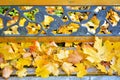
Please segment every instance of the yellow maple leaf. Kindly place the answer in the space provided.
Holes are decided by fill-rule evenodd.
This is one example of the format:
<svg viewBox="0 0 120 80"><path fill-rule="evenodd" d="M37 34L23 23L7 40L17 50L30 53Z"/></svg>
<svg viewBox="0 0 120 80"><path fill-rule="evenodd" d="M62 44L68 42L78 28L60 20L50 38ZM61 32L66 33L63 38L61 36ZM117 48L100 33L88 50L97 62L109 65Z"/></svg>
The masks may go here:
<svg viewBox="0 0 120 80"><path fill-rule="evenodd" d="M0 68L3 69L5 67L11 65L8 63L0 63Z"/></svg>
<svg viewBox="0 0 120 80"><path fill-rule="evenodd" d="M94 62L98 63L102 61L111 61L114 55L115 55L113 51L113 47L110 41L108 41L108 40L103 43L101 38L100 40L98 37L95 37L95 41L96 40L94 44L94 47L93 47L89 45L83 45L83 52L86 54L88 54L87 59L91 62L93 63Z"/></svg>
<svg viewBox="0 0 120 80"><path fill-rule="evenodd" d="M69 57L69 51L67 50L60 50L58 54L56 54L57 58L60 59L64 59Z"/></svg>
<svg viewBox="0 0 120 80"><path fill-rule="evenodd" d="M73 72L75 72L75 68L72 63L64 62L63 62L62 66L63 72L64 70L67 74L68 75L69 75Z"/></svg>
<svg viewBox="0 0 120 80"><path fill-rule="evenodd" d="M6 60L11 60L18 59L19 58L21 54L13 52L12 47L9 45L4 45L4 46L0 48L0 51L3 56L5 57L2 57Z"/></svg>
<svg viewBox="0 0 120 80"><path fill-rule="evenodd" d="M21 69L25 66L30 66L31 64L31 58L29 57L27 58L21 58L16 62L16 66L14 66L18 69Z"/></svg>
<svg viewBox="0 0 120 80"><path fill-rule="evenodd" d="M38 76L42 76L40 77L45 78L49 77L50 73L47 69L47 68L43 66L44 67L37 67L35 71L37 77Z"/></svg>
<svg viewBox="0 0 120 80"><path fill-rule="evenodd" d="M18 46L20 46L16 43L9 43L16 54L17 52L18 54Z"/></svg>
<svg viewBox="0 0 120 80"><path fill-rule="evenodd" d="M49 72L56 76L59 74L59 68L58 70L59 66L57 63L49 62L51 63L49 63L46 65L45 66Z"/></svg>
<svg viewBox="0 0 120 80"><path fill-rule="evenodd" d="M21 69L16 71L17 76L22 78L23 76L24 78L27 74L27 69L23 68Z"/></svg>
<svg viewBox="0 0 120 80"><path fill-rule="evenodd" d="M48 63L48 61L43 59L42 56L37 56L34 61L33 64L34 67L41 67L46 64Z"/></svg>
<svg viewBox="0 0 120 80"><path fill-rule="evenodd" d="M120 57L120 53L119 55L120 51L120 42L113 42L113 45L114 51L117 57Z"/></svg>
<svg viewBox="0 0 120 80"><path fill-rule="evenodd" d="M99 49L103 48L102 47L102 39L100 39L97 37L95 37L95 39L94 48Z"/></svg>
<svg viewBox="0 0 120 80"><path fill-rule="evenodd" d="M97 69L98 69L102 72L107 73L107 71L105 67L106 66L100 65L102 64L97 64Z"/></svg>
<svg viewBox="0 0 120 80"><path fill-rule="evenodd" d="M21 47L24 48L28 48L34 44L31 42L21 42Z"/></svg>
<svg viewBox="0 0 120 80"><path fill-rule="evenodd" d="M101 58L101 62L102 60L105 61L109 61L113 58L114 54L113 52L112 54L112 50L113 48L111 42L107 40L103 43L101 38L100 40L98 37L97 37L95 37L95 41L96 40L94 44L94 48L98 50L97 51L98 56L102 57ZM108 55L109 55L109 56L108 57Z"/></svg>
<svg viewBox="0 0 120 80"><path fill-rule="evenodd" d="M20 58L20 54L18 53L9 53L5 51L3 54L4 55L4 59L7 60L12 60Z"/></svg>
<svg viewBox="0 0 120 80"><path fill-rule="evenodd" d="M80 78L87 74L87 69L86 71L85 67L83 63L79 63L75 64L76 66L76 68L75 68L77 72L77 77L81 77Z"/></svg>
<svg viewBox="0 0 120 80"><path fill-rule="evenodd" d="M101 62L101 58L100 57L97 53L97 52L94 48L89 45L83 45L82 49L83 47L83 52L88 55L86 59L90 61L92 63L97 62L97 63Z"/></svg>
<svg viewBox="0 0 120 80"><path fill-rule="evenodd" d="M106 61L111 61L114 56L115 55L113 51L113 47L110 41L107 40L106 42L105 40L102 50L99 51L104 51L104 53L100 55L103 60ZM108 55L109 55L109 56L108 57Z"/></svg>

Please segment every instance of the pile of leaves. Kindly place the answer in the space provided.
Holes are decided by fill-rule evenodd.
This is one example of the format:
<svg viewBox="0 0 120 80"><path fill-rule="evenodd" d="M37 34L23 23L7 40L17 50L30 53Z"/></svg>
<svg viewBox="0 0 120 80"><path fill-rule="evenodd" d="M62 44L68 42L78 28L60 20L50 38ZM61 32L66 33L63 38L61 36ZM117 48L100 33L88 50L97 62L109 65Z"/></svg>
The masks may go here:
<svg viewBox="0 0 120 80"><path fill-rule="evenodd" d="M11 42L4 42L0 43L0 68L2 72L2 76L5 78L9 78L12 73L15 72L18 77L23 77L27 75L28 73L27 68L30 67L34 67L36 76L42 77L45 78L50 76L48 75L52 75L57 76L59 75L61 70L62 70L68 75L70 75L74 73L80 78L89 73L87 69L94 68L102 73L110 75L115 74L116 74L120 75L120 42L111 42L107 40L105 41L101 41L103 40L95 36L95 42L87 42L81 43L77 42L71 43L62 43L62 45L54 42L48 42L50 43L44 42L45 43L36 41L32 42L21 42L17 43ZM75 47L70 49L69 48L69 47Z"/></svg>

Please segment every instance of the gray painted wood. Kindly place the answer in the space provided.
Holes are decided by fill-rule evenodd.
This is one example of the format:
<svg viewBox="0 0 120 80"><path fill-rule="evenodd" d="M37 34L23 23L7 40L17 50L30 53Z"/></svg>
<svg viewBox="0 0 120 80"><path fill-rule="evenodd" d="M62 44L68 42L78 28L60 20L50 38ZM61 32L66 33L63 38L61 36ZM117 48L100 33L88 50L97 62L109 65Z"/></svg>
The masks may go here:
<svg viewBox="0 0 120 80"><path fill-rule="evenodd" d="M102 75L104 76L85 76L82 78L78 78L75 76L59 76L57 77L51 76L48 78L44 78L32 76L28 76L23 78L13 77L11 77L7 80L120 80L120 77L118 76L106 76ZM0 80L4 80L1 76L0 79Z"/></svg>
<svg viewBox="0 0 120 80"><path fill-rule="evenodd" d="M43 78L31 76L22 78L15 77L11 77L7 80L90 80L90 77L88 76L86 76L82 78L78 78L75 76L60 76L56 77L52 76L48 78ZM4 79L0 77L0 80L4 80Z"/></svg>

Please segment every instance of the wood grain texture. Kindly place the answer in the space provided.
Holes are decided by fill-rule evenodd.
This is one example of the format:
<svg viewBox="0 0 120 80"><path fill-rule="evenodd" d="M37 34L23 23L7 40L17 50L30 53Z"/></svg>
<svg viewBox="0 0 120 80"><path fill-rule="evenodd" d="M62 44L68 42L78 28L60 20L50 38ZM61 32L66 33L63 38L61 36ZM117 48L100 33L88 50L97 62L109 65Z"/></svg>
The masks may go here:
<svg viewBox="0 0 120 80"><path fill-rule="evenodd" d="M0 0L0 5L120 5L120 0L28 0L30 1L26 0Z"/></svg>
<svg viewBox="0 0 120 80"><path fill-rule="evenodd" d="M56 36L50 37L50 36L36 37L23 37L25 36L18 37L14 37L16 36L12 37L11 36L9 37L0 37L0 42L28 42L37 41L35 40L42 42L49 42L53 41L58 42L91 42L95 41L95 36ZM120 36L100 36L98 37L103 39L103 41L108 40L113 42L116 41L120 41Z"/></svg>

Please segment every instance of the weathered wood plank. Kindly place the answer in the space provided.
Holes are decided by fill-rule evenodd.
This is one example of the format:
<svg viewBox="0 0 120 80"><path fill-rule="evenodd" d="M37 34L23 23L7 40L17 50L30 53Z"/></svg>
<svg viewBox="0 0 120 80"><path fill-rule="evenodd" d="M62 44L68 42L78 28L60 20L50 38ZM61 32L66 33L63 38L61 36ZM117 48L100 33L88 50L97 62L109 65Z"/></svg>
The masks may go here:
<svg viewBox="0 0 120 80"><path fill-rule="evenodd" d="M118 76L90 76L90 80L120 80L120 77Z"/></svg>
<svg viewBox="0 0 120 80"><path fill-rule="evenodd" d="M0 0L0 5L119 5L120 4L120 0L108 0L110 1L106 0L28 0L30 1L26 0Z"/></svg>
<svg viewBox="0 0 120 80"><path fill-rule="evenodd" d="M16 77L11 77L7 80L90 80L89 77L90 76L86 76L82 78L78 78L75 76L68 76L70 77L66 76L58 76L56 77L52 76L48 78L43 78L31 76L27 76L29 77L20 78ZM4 80L1 76L0 79L0 80Z"/></svg>
<svg viewBox="0 0 120 80"><path fill-rule="evenodd" d="M29 42L37 40L37 41L44 42L49 42L53 41L58 42L91 42L95 41L95 36L56 36L52 37L48 36L38 37L26 37L22 36L24 37L20 36L22 37L0 37L0 42ZM98 37L103 39L103 41L107 40L112 41L120 41L120 36L100 36Z"/></svg>

